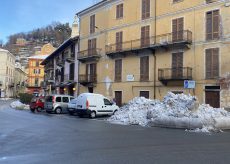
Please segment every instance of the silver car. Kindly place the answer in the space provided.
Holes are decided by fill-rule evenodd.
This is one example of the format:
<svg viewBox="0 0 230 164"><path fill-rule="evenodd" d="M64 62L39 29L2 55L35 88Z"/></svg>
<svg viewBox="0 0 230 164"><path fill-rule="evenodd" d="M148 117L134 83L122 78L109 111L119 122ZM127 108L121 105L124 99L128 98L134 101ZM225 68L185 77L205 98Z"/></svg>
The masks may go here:
<svg viewBox="0 0 230 164"><path fill-rule="evenodd" d="M75 98L73 96L65 95L49 95L51 96L46 96L45 99L44 107L46 111L46 112L50 113L54 113L53 112L57 114L63 113L67 113L68 103L73 99Z"/></svg>

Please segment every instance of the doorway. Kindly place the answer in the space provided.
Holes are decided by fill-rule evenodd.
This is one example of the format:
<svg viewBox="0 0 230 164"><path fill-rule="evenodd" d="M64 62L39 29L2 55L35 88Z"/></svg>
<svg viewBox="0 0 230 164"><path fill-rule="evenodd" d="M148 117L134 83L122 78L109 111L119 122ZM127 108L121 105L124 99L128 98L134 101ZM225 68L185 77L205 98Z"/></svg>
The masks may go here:
<svg viewBox="0 0 230 164"><path fill-rule="evenodd" d="M117 106L121 107L122 105L122 91L115 91L115 101Z"/></svg>
<svg viewBox="0 0 230 164"><path fill-rule="evenodd" d="M211 106L215 108L220 108L220 86L206 86L205 89L205 103L210 105Z"/></svg>

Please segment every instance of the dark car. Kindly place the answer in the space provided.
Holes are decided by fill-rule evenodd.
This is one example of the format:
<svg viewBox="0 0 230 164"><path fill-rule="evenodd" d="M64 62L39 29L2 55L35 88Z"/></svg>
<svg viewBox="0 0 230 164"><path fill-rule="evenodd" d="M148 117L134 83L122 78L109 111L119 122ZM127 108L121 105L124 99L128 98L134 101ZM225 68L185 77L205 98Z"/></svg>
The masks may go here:
<svg viewBox="0 0 230 164"><path fill-rule="evenodd" d="M33 112L35 112L35 110L38 112L42 112L40 111L44 110L44 97L34 97L31 101L30 106L30 110Z"/></svg>

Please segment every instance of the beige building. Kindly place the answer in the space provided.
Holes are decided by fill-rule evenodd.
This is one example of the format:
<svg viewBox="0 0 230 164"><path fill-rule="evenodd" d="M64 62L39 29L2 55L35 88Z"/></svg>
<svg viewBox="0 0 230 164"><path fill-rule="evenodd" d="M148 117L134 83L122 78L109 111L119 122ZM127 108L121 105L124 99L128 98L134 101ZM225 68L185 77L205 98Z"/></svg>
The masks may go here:
<svg viewBox="0 0 230 164"><path fill-rule="evenodd" d="M0 49L0 55L1 59L0 62L0 96L8 98L9 97L13 97L14 95L14 80L15 62L15 56L11 54L8 50Z"/></svg>
<svg viewBox="0 0 230 164"><path fill-rule="evenodd" d="M14 82L15 80L14 85L14 94L15 96L19 96L20 93L25 93L26 91L27 77L28 79L27 74L23 68L20 63L16 63L15 65Z"/></svg>
<svg viewBox="0 0 230 164"><path fill-rule="evenodd" d="M209 104L215 107L229 107L226 102L228 98L228 94L222 95L219 79L222 75L230 71L230 58L229 54L230 50L230 5L229 1L211 0L197 0L193 1L189 0L104 0L78 13L77 14L80 20L80 51L77 58L80 62L79 72L80 92L92 92L101 93L108 97L115 98L119 105L126 103L131 99L137 96L142 96L153 99L162 99L167 92L182 93L196 95L200 102ZM184 83L189 85L184 86Z"/></svg>

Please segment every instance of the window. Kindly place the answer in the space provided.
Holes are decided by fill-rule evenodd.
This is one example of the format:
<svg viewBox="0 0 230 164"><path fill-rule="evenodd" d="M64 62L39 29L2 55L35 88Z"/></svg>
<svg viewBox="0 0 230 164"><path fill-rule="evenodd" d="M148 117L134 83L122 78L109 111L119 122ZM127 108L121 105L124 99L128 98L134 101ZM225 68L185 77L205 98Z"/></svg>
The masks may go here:
<svg viewBox="0 0 230 164"><path fill-rule="evenodd" d="M122 18L123 18L123 4L119 4L118 6L117 4L116 11L116 17L117 19Z"/></svg>
<svg viewBox="0 0 230 164"><path fill-rule="evenodd" d="M149 79L149 56L143 56L145 57L141 57L140 60L140 81L148 81Z"/></svg>
<svg viewBox="0 0 230 164"><path fill-rule="evenodd" d="M93 16L90 16L90 34L94 33L95 31L95 15L91 15Z"/></svg>
<svg viewBox="0 0 230 164"><path fill-rule="evenodd" d="M36 61L36 67L39 67L39 61Z"/></svg>
<svg viewBox="0 0 230 164"><path fill-rule="evenodd" d="M122 80L122 59L117 59L119 60L115 60L115 82L121 82Z"/></svg>
<svg viewBox="0 0 230 164"><path fill-rule="evenodd" d="M88 56L92 56L96 54L96 38L88 40Z"/></svg>
<svg viewBox="0 0 230 164"><path fill-rule="evenodd" d="M34 74L40 74L41 72L41 70L39 69L34 69Z"/></svg>
<svg viewBox="0 0 230 164"><path fill-rule="evenodd" d="M38 78L35 78L35 86L38 86L39 80Z"/></svg>
<svg viewBox="0 0 230 164"><path fill-rule="evenodd" d="M121 51L122 49L123 36L123 32L117 32L116 35L116 51Z"/></svg>
<svg viewBox="0 0 230 164"><path fill-rule="evenodd" d="M206 60L206 79L211 79L219 77L219 48L213 48L211 49L206 49L206 53L205 51L206 56L205 58Z"/></svg>
<svg viewBox="0 0 230 164"><path fill-rule="evenodd" d="M141 27L141 47L148 47L150 44L150 26L145 26Z"/></svg>
<svg viewBox="0 0 230 164"><path fill-rule="evenodd" d="M172 56L172 78L179 79L183 77L183 52L179 52L177 53L173 53Z"/></svg>
<svg viewBox="0 0 230 164"><path fill-rule="evenodd" d="M150 17L150 0L142 0L142 19L146 19Z"/></svg>
<svg viewBox="0 0 230 164"><path fill-rule="evenodd" d="M69 102L69 98L67 97L63 97L63 101L64 103L68 103Z"/></svg>
<svg viewBox="0 0 230 164"><path fill-rule="evenodd" d="M97 67L96 63L92 63L90 64L86 64L86 70L87 80L90 82L96 82L96 77L97 79L96 74L96 67Z"/></svg>
<svg viewBox="0 0 230 164"><path fill-rule="evenodd" d="M104 99L104 105L112 105L112 104L108 99Z"/></svg>
<svg viewBox="0 0 230 164"><path fill-rule="evenodd" d="M206 13L206 40L210 40L219 39L219 25L220 19L219 10L213 10L215 11L210 11Z"/></svg>
<svg viewBox="0 0 230 164"><path fill-rule="evenodd" d="M173 0L173 3L177 3L182 1L184 0Z"/></svg>
<svg viewBox="0 0 230 164"><path fill-rule="evenodd" d="M183 39L184 22L184 18L176 18L178 19L173 19L172 22L172 38L173 42L182 41Z"/></svg>
<svg viewBox="0 0 230 164"><path fill-rule="evenodd" d="M56 102L62 102L61 99L61 97L56 97Z"/></svg>
<svg viewBox="0 0 230 164"><path fill-rule="evenodd" d="M140 91L140 97L146 97L144 98L149 99L149 91Z"/></svg>

